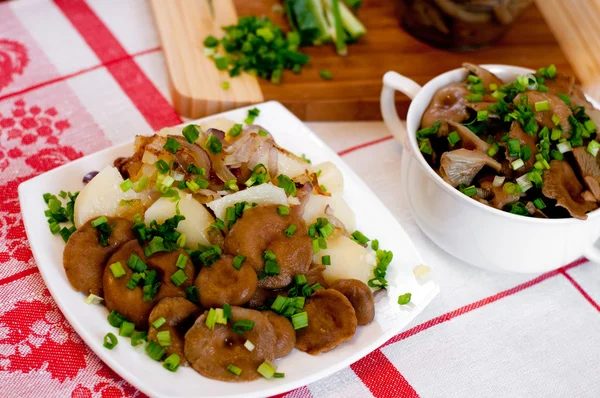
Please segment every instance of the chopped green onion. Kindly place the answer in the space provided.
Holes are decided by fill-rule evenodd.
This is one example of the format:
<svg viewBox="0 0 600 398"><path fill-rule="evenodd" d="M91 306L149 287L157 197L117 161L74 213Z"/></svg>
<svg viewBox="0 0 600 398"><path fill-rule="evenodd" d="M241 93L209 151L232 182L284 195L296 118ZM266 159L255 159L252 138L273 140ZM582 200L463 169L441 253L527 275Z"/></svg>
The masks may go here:
<svg viewBox="0 0 600 398"><path fill-rule="evenodd" d="M213 59L218 70L225 70L228 68L229 64L228 60L226 58L219 54L215 54L213 57Z"/></svg>
<svg viewBox="0 0 600 398"><path fill-rule="evenodd" d="M587 152L591 154L594 157L596 157L600 148L600 144L598 141L594 140L590 140L587 147Z"/></svg>
<svg viewBox="0 0 600 398"><path fill-rule="evenodd" d="M492 157L499 151L499 147L498 143L494 142L493 142L487 152L488 156Z"/></svg>
<svg viewBox="0 0 600 398"><path fill-rule="evenodd" d="M570 142L566 141L564 142L559 142L561 143L557 144L557 148L560 153L563 154L567 152L572 151L572 147Z"/></svg>
<svg viewBox="0 0 600 398"><path fill-rule="evenodd" d="M237 376L241 375L242 371L240 368L231 364L230 363L227 367L227 370L232 373L236 375Z"/></svg>
<svg viewBox="0 0 600 398"><path fill-rule="evenodd" d="M467 78L468 82L473 83L471 84L476 84L481 83L481 79L478 77L474 75L469 75Z"/></svg>
<svg viewBox="0 0 600 398"><path fill-rule="evenodd" d="M306 311L292 315L291 319L294 329L297 330L308 326L308 315Z"/></svg>
<svg viewBox="0 0 600 398"><path fill-rule="evenodd" d="M320 77L325 80L332 80L332 74L329 70L325 69L324 69L320 71L319 74Z"/></svg>
<svg viewBox="0 0 600 398"><path fill-rule="evenodd" d="M163 174L167 173L170 169L170 168L169 164L165 161L161 159L162 160L158 160L155 164L155 167L158 169L159 173Z"/></svg>
<svg viewBox="0 0 600 398"><path fill-rule="evenodd" d="M303 285L307 283L307 279L305 275L301 274L295 276L295 283L298 285Z"/></svg>
<svg viewBox="0 0 600 398"><path fill-rule="evenodd" d="M562 131L560 129L554 128L553 130L552 128L551 137L550 135L551 140L556 141L560 139L562 135Z"/></svg>
<svg viewBox="0 0 600 398"><path fill-rule="evenodd" d="M539 171L534 170L526 174L527 177L529 181L533 183L537 188L541 188L543 185L543 180L541 175ZM517 181L520 185L522 184L518 181L523 177L520 177ZM524 190L522 185L521 187L524 193L526 190L525 188Z"/></svg>
<svg viewBox="0 0 600 398"><path fill-rule="evenodd" d="M144 247L144 253L146 257L151 257L154 253L167 251L167 249L164 244L164 240L163 238L159 236L154 236L156 237L153 237L149 244L145 249Z"/></svg>
<svg viewBox="0 0 600 398"><path fill-rule="evenodd" d="M187 171L192 174L198 174L203 176L206 174L206 170L203 168L198 168L195 164L191 163L190 164L188 167Z"/></svg>
<svg viewBox="0 0 600 398"><path fill-rule="evenodd" d="M108 315L107 319L110 325L116 328L119 328L124 321L127 321L127 318L126 318L115 310L114 310Z"/></svg>
<svg viewBox="0 0 600 398"><path fill-rule="evenodd" d="M261 136L265 137L269 135L269 133L267 131L260 129L259 128L258 135Z"/></svg>
<svg viewBox="0 0 600 398"><path fill-rule="evenodd" d="M242 124L234 124L234 126L229 130L228 135L232 137L236 137L241 133L243 126Z"/></svg>
<svg viewBox="0 0 600 398"><path fill-rule="evenodd" d="M120 187L123 192L126 192L133 188L133 183L129 178L120 184Z"/></svg>
<svg viewBox="0 0 600 398"><path fill-rule="evenodd" d="M185 269L186 266L189 258L185 255L184 254L180 254L176 262L176 266L181 269Z"/></svg>
<svg viewBox="0 0 600 398"><path fill-rule="evenodd" d="M279 275L280 273L280 267L278 263L276 261L272 260L268 260L265 262L264 273L268 276Z"/></svg>
<svg viewBox="0 0 600 398"><path fill-rule="evenodd" d="M209 47L210 48L218 46L219 42L219 40L213 36L212 35L208 35L210 36L207 36L203 43L205 47Z"/></svg>
<svg viewBox="0 0 600 398"><path fill-rule="evenodd" d="M285 231L285 235L288 237L292 237L297 229L297 227L293 224L289 225Z"/></svg>
<svg viewBox="0 0 600 398"><path fill-rule="evenodd" d="M246 257L242 255L236 255L233 260L233 267L237 269L238 270L240 270L244 261L246 260Z"/></svg>
<svg viewBox="0 0 600 398"><path fill-rule="evenodd" d="M118 344L118 340L116 336L112 333L108 333L104 336L103 345L104 347L110 350L111 350Z"/></svg>
<svg viewBox="0 0 600 398"><path fill-rule="evenodd" d="M112 264L109 267L113 275L116 279L120 278L126 275L126 273L123 267L120 262L116 262Z"/></svg>
<svg viewBox="0 0 600 398"><path fill-rule="evenodd" d="M134 272L131 276L129 280L126 285L127 289L134 290L135 288L143 278L145 274L144 273L140 273Z"/></svg>
<svg viewBox="0 0 600 398"><path fill-rule="evenodd" d="M512 157L519 156L520 154L520 141L517 139L510 139L507 141L507 145L509 150L509 155Z"/></svg>
<svg viewBox="0 0 600 398"><path fill-rule="evenodd" d="M175 372L178 368L180 364L180 356L174 353L168 356L163 364L164 368L172 372Z"/></svg>
<svg viewBox="0 0 600 398"><path fill-rule="evenodd" d="M451 146L455 146L461 139L459 135L456 131L452 131L448 136L447 139Z"/></svg>
<svg viewBox="0 0 600 398"><path fill-rule="evenodd" d="M322 256L321 260L323 265L331 265L331 260L330 255L325 255L327 256Z"/></svg>
<svg viewBox="0 0 600 398"><path fill-rule="evenodd" d="M119 329L119 334L120 336L129 337L132 335L135 329L135 324L131 322L125 321L123 321Z"/></svg>
<svg viewBox="0 0 600 398"><path fill-rule="evenodd" d="M181 145L178 141L171 137L167 137L167 139L166 144L162 147L171 153L175 154L181 146Z"/></svg>
<svg viewBox="0 0 600 398"><path fill-rule="evenodd" d="M285 373L281 373L275 372L273 376L275 378L283 378L285 377Z"/></svg>
<svg viewBox="0 0 600 398"><path fill-rule="evenodd" d="M189 124L182 129L182 134L186 139L189 143L193 143L199 138L200 134L196 125L192 124Z"/></svg>
<svg viewBox="0 0 600 398"><path fill-rule="evenodd" d="M297 189L294 181L287 176L282 174L281 174L277 176L278 184L280 188L284 189L287 195L292 196L296 196L297 192Z"/></svg>
<svg viewBox="0 0 600 398"><path fill-rule="evenodd" d="M477 188L474 186L471 186L467 187L463 187L460 191L467 196L471 197L477 194Z"/></svg>
<svg viewBox="0 0 600 398"><path fill-rule="evenodd" d="M376 239L375 239L371 241L371 246L372 250L377 251L379 248L379 241Z"/></svg>
<svg viewBox="0 0 600 398"><path fill-rule="evenodd" d="M249 351L251 352L252 351L255 349L255 345L249 340L246 340L245 344L244 342L244 347Z"/></svg>
<svg viewBox="0 0 600 398"><path fill-rule="evenodd" d="M242 334L247 331L252 331L254 327L254 321L250 320L243 319L235 322L232 327L233 331L237 333Z"/></svg>
<svg viewBox="0 0 600 398"><path fill-rule="evenodd" d="M552 150L550 154L552 158L552 159L561 161L564 159L564 155L560 152L556 150Z"/></svg>
<svg viewBox="0 0 600 398"><path fill-rule="evenodd" d="M205 147L210 150L213 154L216 154L221 153L222 149L222 144L220 140L211 133L205 143Z"/></svg>
<svg viewBox="0 0 600 398"><path fill-rule="evenodd" d="M520 150L520 156L523 161L527 161L531 157L532 153L532 151L528 144L522 146Z"/></svg>
<svg viewBox="0 0 600 398"><path fill-rule="evenodd" d="M330 236L334 233L335 229L333 225L328 221L327 220L321 228L319 228L319 234L322 236L320 237L326 238Z"/></svg>
<svg viewBox="0 0 600 398"><path fill-rule="evenodd" d="M98 296L94 294L90 294L86 297L85 302L85 304L89 304L87 305L94 304L100 304L103 300L103 298Z"/></svg>
<svg viewBox="0 0 600 398"><path fill-rule="evenodd" d="M163 358L166 353L166 349L162 347L154 341L150 341L147 345L145 349L146 353L153 359L157 361L159 361Z"/></svg>
<svg viewBox="0 0 600 398"><path fill-rule="evenodd" d="M546 206L544 202L541 198L538 198L534 200L533 203L535 206L537 208L541 210L545 208Z"/></svg>
<svg viewBox="0 0 600 398"><path fill-rule="evenodd" d="M226 182L224 186L225 189L230 191L235 192L239 191L239 188L237 184L237 181L233 179Z"/></svg>
<svg viewBox="0 0 600 398"><path fill-rule="evenodd" d="M199 292L198 288L194 285L190 285L192 286L188 286L185 290L186 295L186 299L191 302L197 304L199 303Z"/></svg>
<svg viewBox="0 0 600 398"><path fill-rule="evenodd" d="M275 300L271 306L271 307L275 312L280 313L284 310L288 302L288 298L283 296L278 295Z"/></svg>
<svg viewBox="0 0 600 398"><path fill-rule="evenodd" d="M488 120L488 111L486 110L482 110L477 112L477 116L476 120L479 121L484 121Z"/></svg>
<svg viewBox="0 0 600 398"><path fill-rule="evenodd" d="M483 95L481 94L474 94L476 93L468 95L465 98L470 102L481 102L483 98Z"/></svg>
<svg viewBox="0 0 600 398"><path fill-rule="evenodd" d="M141 342L147 341L147 332L145 331L139 331L141 332L136 332L132 334L131 339L131 345L135 347L141 344L143 343Z"/></svg>
<svg viewBox="0 0 600 398"><path fill-rule="evenodd" d="M566 105L571 106L571 98L567 94L559 93L557 95Z"/></svg>
<svg viewBox="0 0 600 398"><path fill-rule="evenodd" d="M398 298L398 304L401 305L405 305L409 303L410 303L412 295L410 294L412 293L407 293L400 295Z"/></svg>
<svg viewBox="0 0 600 398"><path fill-rule="evenodd" d="M153 322L152 321L152 326L156 329L160 328L162 326L166 323L166 319L164 317L160 317Z"/></svg>
<svg viewBox="0 0 600 398"><path fill-rule="evenodd" d="M559 116L555 114L552 117L552 122L557 126L559 126L561 122L561 120Z"/></svg>
<svg viewBox="0 0 600 398"><path fill-rule="evenodd" d="M583 124L585 128L589 133L593 133L596 132L596 126L593 120L588 120L583 123Z"/></svg>
<svg viewBox="0 0 600 398"><path fill-rule="evenodd" d="M261 374L264 378L269 379L273 378L273 377L275 373L275 369L266 361L265 361L257 368L257 372Z"/></svg>
<svg viewBox="0 0 600 398"><path fill-rule="evenodd" d="M171 276L171 281L177 286L179 286L185 282L188 278L184 271L180 269L173 274Z"/></svg>
<svg viewBox="0 0 600 398"><path fill-rule="evenodd" d="M244 122L245 124L250 125L254 123L256 117L258 117L260 113L260 110L257 108L253 108L249 110L248 109L248 113L247 117Z"/></svg>
<svg viewBox="0 0 600 398"><path fill-rule="evenodd" d="M537 112L549 111L550 110L549 101L547 100L545 100L543 101L536 102L534 105L536 113Z"/></svg>
<svg viewBox="0 0 600 398"><path fill-rule="evenodd" d="M144 272L147 268L147 265L134 253L132 253L127 261L127 265L133 270L138 273Z"/></svg>
<svg viewBox="0 0 600 398"><path fill-rule="evenodd" d="M368 238L361 232L357 230L351 234L351 239L358 243L362 245L367 243L371 240Z"/></svg>
<svg viewBox="0 0 600 398"><path fill-rule="evenodd" d="M228 81L224 81L221 86L223 90L225 90L229 89L230 85L230 82Z"/></svg>
<svg viewBox="0 0 600 398"><path fill-rule="evenodd" d="M522 167L524 166L524 164L523 160L519 158L511 163L511 168L512 166L513 170L517 170Z"/></svg>
<svg viewBox="0 0 600 398"><path fill-rule="evenodd" d="M433 149L429 140L430 139L424 139L426 140L421 140L419 144L419 148L421 152L427 155L432 155L433 153Z"/></svg>
<svg viewBox="0 0 600 398"><path fill-rule="evenodd" d="M263 258L266 260L276 260L276 256L274 252L271 250L266 250L263 254Z"/></svg>
<svg viewBox="0 0 600 398"><path fill-rule="evenodd" d="M108 221L106 216L102 216L92 221L91 224L92 227L96 228L101 225L108 222Z"/></svg>
<svg viewBox="0 0 600 398"><path fill-rule="evenodd" d="M286 216L290 214L290 208L286 206L278 206L277 208L278 214L282 216Z"/></svg>
<svg viewBox="0 0 600 398"><path fill-rule="evenodd" d="M165 330L163 331L159 331L156 336L160 346L165 347L167 347L171 345L171 337L170 332L169 330Z"/></svg>
<svg viewBox="0 0 600 398"><path fill-rule="evenodd" d="M208 313L205 322L206 326L211 330L215 330L214 329L217 319L217 313L215 309L211 308Z"/></svg>

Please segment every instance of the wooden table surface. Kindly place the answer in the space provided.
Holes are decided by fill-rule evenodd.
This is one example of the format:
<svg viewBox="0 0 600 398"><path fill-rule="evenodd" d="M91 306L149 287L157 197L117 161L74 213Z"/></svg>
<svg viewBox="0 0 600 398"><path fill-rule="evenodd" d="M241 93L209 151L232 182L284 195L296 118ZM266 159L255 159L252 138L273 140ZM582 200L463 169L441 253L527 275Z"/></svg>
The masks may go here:
<svg viewBox="0 0 600 398"><path fill-rule="evenodd" d="M535 5L531 6L511 29L499 42L488 48L471 52L456 53L439 50L418 41L401 29L395 13L395 0L365 0L359 14L361 20L366 26L369 33L359 42L348 47L349 55L345 57L337 56L332 46L302 48L312 56L311 63L299 76L286 72L282 85L274 85L261 79L260 84L265 100L279 100L303 120L380 120L379 95L381 90L383 74L389 70L394 70L422 84L439 74L458 67L465 61L476 63L501 63L536 68L554 63L561 72L574 73L544 19ZM234 0L239 15L267 15L283 26L287 25L285 18L274 13L271 7L278 0ZM398 109L401 116L405 116L409 103L408 98L398 95ZM334 77L333 81L324 81L319 76L319 70L330 69Z"/></svg>

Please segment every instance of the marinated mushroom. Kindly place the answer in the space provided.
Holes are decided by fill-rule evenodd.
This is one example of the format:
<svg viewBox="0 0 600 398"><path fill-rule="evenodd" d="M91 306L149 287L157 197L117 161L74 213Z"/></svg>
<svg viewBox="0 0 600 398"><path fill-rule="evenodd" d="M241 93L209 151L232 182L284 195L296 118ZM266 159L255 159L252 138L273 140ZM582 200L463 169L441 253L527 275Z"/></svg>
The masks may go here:
<svg viewBox="0 0 600 398"><path fill-rule="evenodd" d="M268 275L258 281L258 286L264 288L275 289L284 287L290 284L294 275L305 274L308 270L312 260L313 249L312 240L308 235L306 225L302 218L292 214L280 215L278 211L278 206L272 205L262 205L245 210L243 215L232 227L225 239L225 251L233 255L242 255L246 257L246 263L250 265L259 273L265 273L265 252L269 250L274 253L276 262L279 267L279 272ZM296 231L292 237L285 236L285 230L292 224L296 226Z"/></svg>
<svg viewBox="0 0 600 398"><path fill-rule="evenodd" d="M484 153L476 150L458 149L453 151L443 153L440 162L440 174L444 180L454 187L456 187L461 184L470 185L474 178L481 170L486 165L498 171L499 171L502 165Z"/></svg>
<svg viewBox="0 0 600 398"><path fill-rule="evenodd" d="M469 113L466 106L467 101L466 98L470 93L465 84L459 83L451 84L437 91L434 96L429 106L423 115L421 122L422 128L432 127L437 120L441 121L441 125L438 134L442 136L447 136L449 131L447 121L462 122L469 118Z"/></svg>
<svg viewBox="0 0 600 398"><path fill-rule="evenodd" d="M296 335L296 348L309 354L315 355L332 350L344 342L352 338L356 330L357 324L357 320L353 306L347 298L341 293L333 289L323 289L317 291L307 299L304 308L308 315L308 326L297 330Z"/></svg>
<svg viewBox="0 0 600 398"><path fill-rule="evenodd" d="M203 267L196 279L195 284L199 290L201 304L205 307L221 307L225 304L240 306L245 304L252 298L256 291L258 283L258 279L254 268L246 262L242 263L239 270L234 267L233 257L229 255L221 255L220 259L209 267Z"/></svg>
<svg viewBox="0 0 600 398"><path fill-rule="evenodd" d="M358 325L368 325L374 318L375 312L373 292L364 282L354 279L340 279L331 284L330 288L338 291L344 295L351 303L354 309Z"/></svg>
<svg viewBox="0 0 600 398"><path fill-rule="evenodd" d="M206 377L217 380L235 382L251 381L262 377L256 370L264 361L273 361L275 357L276 336L275 331L267 316L255 310L232 306L231 318L228 324L215 324L212 331L206 324L207 312L200 316L185 336L184 354L186 358L194 370ZM232 325L241 320L254 321L253 328L240 334L233 330ZM237 375L228 370L229 365L235 366L241 370L241 374ZM251 341L254 347L252 351L248 350L245 346L246 341Z"/></svg>
<svg viewBox="0 0 600 398"><path fill-rule="evenodd" d="M486 69L474 64L468 63L463 63L462 66L470 72L472 73L480 79L484 86L484 88L489 89L490 84L494 84L499 87L505 83L492 73Z"/></svg>
<svg viewBox="0 0 600 398"><path fill-rule="evenodd" d="M272 311L264 311L263 313L267 318L275 330L276 342L274 353L276 359L284 357L291 353L296 343L296 333L292 324L289 319Z"/></svg>
<svg viewBox="0 0 600 398"><path fill-rule="evenodd" d="M457 133L460 138L463 149L476 150L486 152L490 149L490 145L485 141L480 138L474 133L465 126L458 123L452 121L448 121L448 123Z"/></svg>
<svg viewBox="0 0 600 398"><path fill-rule="evenodd" d="M562 138L569 138L567 133L571 131L571 126L569 122L569 117L573 115L570 109L559 97L546 93L533 91L529 91L524 94L520 94L513 100L517 103L526 95L528 103L532 108L535 114L535 119L540 126L550 129L554 128L556 125L552 118L556 115L559 119L559 125L563 130ZM538 111L535 110L536 105L548 101L548 110Z"/></svg>
<svg viewBox="0 0 600 398"><path fill-rule="evenodd" d="M134 238L131 228L132 222L123 218L107 217L107 224L113 227L108 240L108 246L104 247L99 243L99 230L91 225L94 220L89 220L70 236L63 252L63 263L66 275L72 287L77 291L87 294L103 295L103 286L102 277L107 260L122 244Z"/></svg>
<svg viewBox="0 0 600 398"><path fill-rule="evenodd" d="M179 357L183 366L187 364L184 353L184 335L201 313L201 308L184 298L180 297L167 297L157 302L150 314L148 320L148 341L153 341L159 345L157 333L167 331L169 332L171 343L166 349L166 356L176 353ZM161 318L164 318L165 322L157 328L153 327L152 324Z"/></svg>
<svg viewBox="0 0 600 398"><path fill-rule="evenodd" d="M325 278L323 273L327 267L321 264L317 264L313 263L309 270L306 274L307 283L310 287L318 282L322 287L327 288L329 286Z"/></svg>
<svg viewBox="0 0 600 398"><path fill-rule="evenodd" d="M196 276L195 269L187 253L182 249L170 252L159 252L154 254L147 258L146 262L149 268L157 272L157 280L161 281L161 285L156 294L156 299L159 300L168 297L186 297L185 289L192 285ZM180 270L184 273L186 278L179 286L175 284L171 277ZM178 260L180 255L186 258L183 269L180 269L177 265Z"/></svg>
<svg viewBox="0 0 600 398"><path fill-rule="evenodd" d="M579 173L582 177L585 184L597 200L600 200L600 166L598 162L598 158L593 156L583 147L577 147L572 151L577 168Z"/></svg>
<svg viewBox="0 0 600 398"><path fill-rule="evenodd" d="M584 191L573 170L568 163L554 160L550 162L550 168L544 175L544 186L542 191L546 197L557 200L557 206L563 207L568 211L572 217L583 219L587 218L586 213L599 207L595 203L587 202L581 196Z"/></svg>

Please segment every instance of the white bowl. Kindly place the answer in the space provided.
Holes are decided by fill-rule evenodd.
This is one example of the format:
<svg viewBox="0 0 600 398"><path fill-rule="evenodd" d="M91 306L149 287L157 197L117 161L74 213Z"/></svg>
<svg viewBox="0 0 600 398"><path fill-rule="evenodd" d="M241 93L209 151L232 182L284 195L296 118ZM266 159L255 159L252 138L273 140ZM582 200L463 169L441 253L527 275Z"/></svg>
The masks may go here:
<svg viewBox="0 0 600 398"><path fill-rule="evenodd" d="M416 135L423 114L437 90L451 83L465 80L468 72L462 67L437 76L422 87L396 72L386 72L381 98L381 108L386 125L403 145L403 153L401 177L407 191L410 207L419 226L436 244L449 253L470 264L490 270L529 273L545 272L556 269L584 255L589 259L600 262L600 250L593 245L600 235L600 211L589 212L587 220L568 219L542 219L519 216L490 207L469 198L445 182L428 164L418 148ZM516 77L533 71L525 68L503 65L482 65L504 81L512 80ZM405 129L396 113L394 102L395 89L412 98Z"/></svg>

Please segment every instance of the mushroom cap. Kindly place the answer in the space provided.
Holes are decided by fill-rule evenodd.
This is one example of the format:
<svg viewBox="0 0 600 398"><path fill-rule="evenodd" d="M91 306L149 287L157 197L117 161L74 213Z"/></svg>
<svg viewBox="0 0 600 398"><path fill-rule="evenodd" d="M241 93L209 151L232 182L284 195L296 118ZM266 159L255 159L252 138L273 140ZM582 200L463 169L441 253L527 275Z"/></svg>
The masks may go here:
<svg viewBox="0 0 600 398"><path fill-rule="evenodd" d="M459 123L468 119L469 115L466 105L467 103L466 98L470 93L465 83L453 83L438 90L434 95L430 104L424 113L421 122L421 128L431 127L438 120L443 121L438 134L443 135L447 135L449 131L446 121L450 120Z"/></svg>
<svg viewBox="0 0 600 398"><path fill-rule="evenodd" d="M201 308L184 298L180 297L168 297L159 301L154 307L150 313L148 320L148 341L153 341L158 344L157 332L169 330L171 338L171 344L167 349L166 356L176 354L180 357L182 366L187 364L184 353L184 334L201 313ZM167 321L157 329L152 327L152 323L162 317Z"/></svg>
<svg viewBox="0 0 600 398"><path fill-rule="evenodd" d="M102 247L98 241L98 230L90 225L93 220L89 220L70 236L63 252L63 263L66 275L73 288L78 291L88 294L103 295L103 286L102 277L108 258L122 245L135 237L131 229L133 223L126 219L115 217L107 217L108 225L115 225L108 239L108 247Z"/></svg>
<svg viewBox="0 0 600 398"><path fill-rule="evenodd" d="M568 120L572 113L569 107L558 97L552 94L535 91L527 91L526 93L520 94L515 97L513 102L516 104L520 101L523 95L526 95L528 103L532 108L534 112L536 122L541 126L551 129L556 126L552 120L553 115L557 115L560 119L560 125L563 131L562 138L569 138L569 133L571 130L571 126ZM537 112L535 110L535 103L543 101L548 101L550 110Z"/></svg>
<svg viewBox="0 0 600 398"><path fill-rule="evenodd" d="M182 249L171 252L159 252L154 254L147 258L146 262L149 268L157 271L157 279L161 281L161 285L156 295L157 300L167 297L186 297L185 289L193 284L196 274L195 268L187 253ZM177 261L180 255L187 256L187 261L183 270L187 278L180 286L176 286L170 278L176 272L180 270L177 266Z"/></svg>
<svg viewBox="0 0 600 398"><path fill-rule="evenodd" d="M443 153L440 160L440 174L444 180L454 187L456 187L461 184L470 185L474 178L485 165L491 167L497 171L499 171L502 165L486 154L476 150L468 150L463 148Z"/></svg>
<svg viewBox="0 0 600 398"><path fill-rule="evenodd" d="M219 260L209 267L203 267L196 279L195 284L199 288L200 302L205 307L221 307L225 304L240 306L247 303L255 293L258 285L258 279L254 268L250 265L244 262L238 271L233 265L233 257L229 255L222 255Z"/></svg>
<svg viewBox="0 0 600 398"><path fill-rule="evenodd" d="M373 292L364 282L356 279L340 279L331 284L330 288L338 291L348 298L354 309L358 325L368 325L374 318L375 312Z"/></svg>
<svg viewBox="0 0 600 398"><path fill-rule="evenodd" d="M455 129L461 139L462 147L465 149L474 150L476 149L483 152L487 152L491 146L487 142L483 140L465 126L461 124L457 123L453 121L447 121L450 127Z"/></svg>
<svg viewBox="0 0 600 398"><path fill-rule="evenodd" d="M206 325L207 312L200 316L186 334L184 348L185 356L192 368L202 375L211 379L234 382L250 381L262 377L256 370L264 361L273 361L275 357L276 336L274 328L265 315L255 310L233 306L229 325L215 324L214 330L210 330ZM232 325L239 320L250 320L255 322L252 330L240 334L232 330ZM239 377L227 370L229 364L236 366L242 370ZM250 340L255 347L251 352L244 345L246 340Z"/></svg>
<svg viewBox="0 0 600 398"><path fill-rule="evenodd" d="M491 72L481 66L470 63L463 63L462 66L470 72L474 74L481 79L485 89L488 90L490 84L495 84L499 87L505 84L503 81Z"/></svg>
<svg viewBox="0 0 600 398"><path fill-rule="evenodd" d="M272 311L263 311L262 313L265 315L273 327L276 335L276 342L274 354L276 358L282 358L288 355L293 349L296 343L296 334L293 325L289 319Z"/></svg>
<svg viewBox="0 0 600 398"><path fill-rule="evenodd" d="M347 298L343 294L336 290L332 289L323 289L317 291L307 299L304 308L308 315L308 326L297 330L296 333L296 348L309 354L314 355L332 350L344 342L350 340L353 336L356 330L357 324L357 320L353 306Z"/></svg>
<svg viewBox="0 0 600 398"><path fill-rule="evenodd" d="M232 227L225 239L225 251L233 255L241 254L247 258L245 262L259 272L263 272L265 261L263 257L265 250L272 250L276 256L276 261L280 268L280 274L259 280L258 286L264 288L275 289L284 287L290 284L294 276L298 274L305 274L308 270L312 261L313 249L312 240L308 235L306 224L302 218L293 214L283 216L278 214L277 205L260 205L244 211L243 215ZM291 237L285 236L285 230L292 224L297 227L295 234Z"/></svg>
<svg viewBox="0 0 600 398"><path fill-rule="evenodd" d="M598 158L589 154L584 146L574 148L572 152L574 157L575 163L580 174L583 178L585 184L597 200L600 200L600 166L598 162Z"/></svg>
<svg viewBox="0 0 600 398"><path fill-rule="evenodd" d="M598 208L597 204L586 201L582 198L583 188L570 165L565 161L552 160L550 163L550 169L545 171L543 175L544 184L541 192L547 197L557 201L557 206L561 206L569 212L571 216L580 219L587 219L587 212Z"/></svg>

